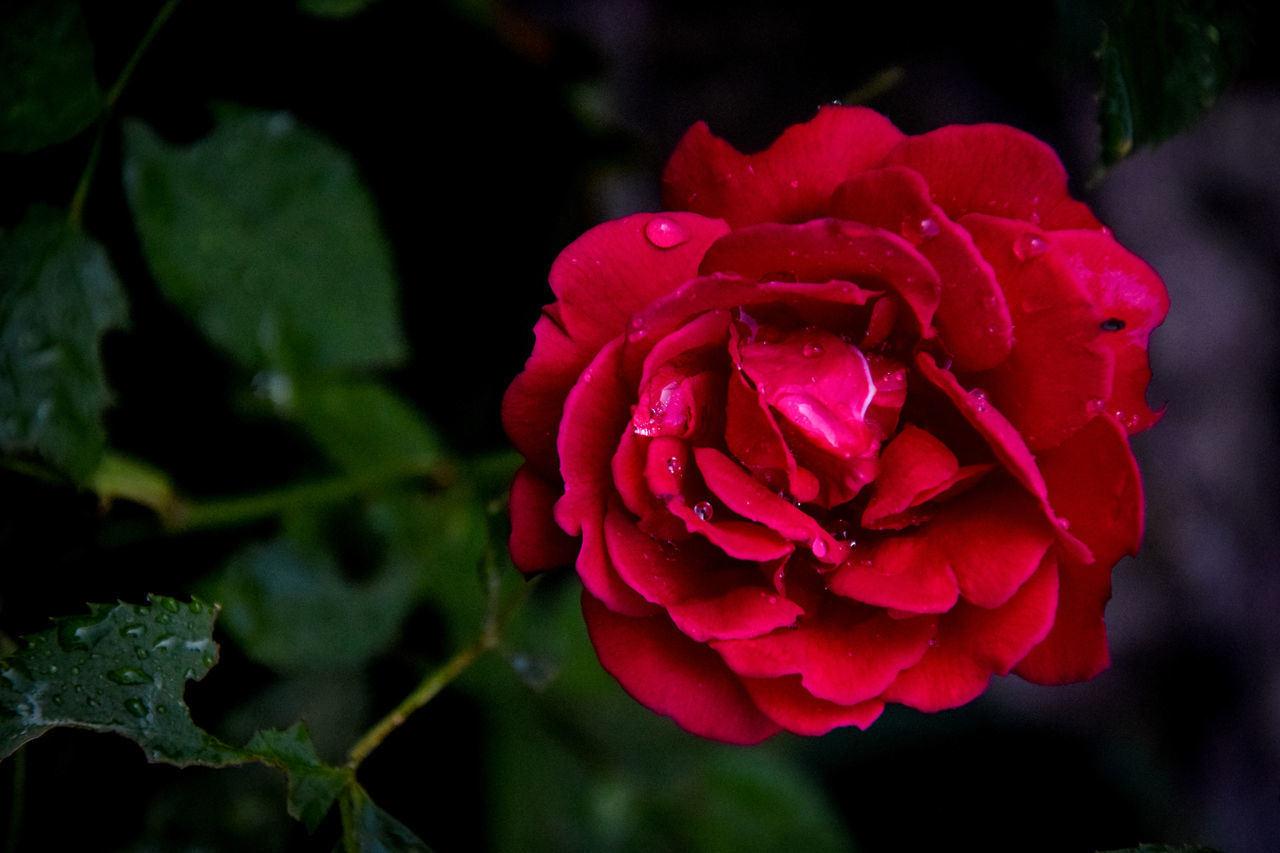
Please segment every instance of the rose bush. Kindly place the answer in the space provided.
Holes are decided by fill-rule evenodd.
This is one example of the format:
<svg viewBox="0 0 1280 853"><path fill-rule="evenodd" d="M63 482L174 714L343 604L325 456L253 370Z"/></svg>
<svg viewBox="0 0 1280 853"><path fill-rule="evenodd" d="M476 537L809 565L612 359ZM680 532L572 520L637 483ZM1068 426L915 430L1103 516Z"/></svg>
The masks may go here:
<svg viewBox="0 0 1280 853"><path fill-rule="evenodd" d="M744 156L699 123L684 136L663 175L666 213L633 215L592 228L558 256L549 278L556 299L537 322L533 354L503 400L505 429L526 458L511 491L512 559L524 573L575 563L589 632L603 666L639 701L701 736L752 743L783 729L807 735L873 722L889 701L931 712L969 702L999 673L1053 685L1090 678L1109 664L1103 616L1113 564L1138 546L1143 520L1143 493L1127 437L1157 419L1146 403L1148 337L1168 309L1160 279L1067 193L1065 172L1052 149L1022 132L999 125L953 126L910 137L867 108L826 107L761 153Z"/></svg>

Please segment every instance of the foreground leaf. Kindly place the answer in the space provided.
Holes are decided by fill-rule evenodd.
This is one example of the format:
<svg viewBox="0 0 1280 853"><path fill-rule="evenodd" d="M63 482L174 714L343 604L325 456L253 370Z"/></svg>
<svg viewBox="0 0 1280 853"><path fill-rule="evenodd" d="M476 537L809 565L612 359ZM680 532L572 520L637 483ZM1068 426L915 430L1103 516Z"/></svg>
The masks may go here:
<svg viewBox="0 0 1280 853"><path fill-rule="evenodd" d="M373 803L364 789L357 785L352 785L342 803L344 831L344 849L349 853L430 853L430 849L408 828Z"/></svg>
<svg viewBox="0 0 1280 853"><path fill-rule="evenodd" d="M35 453L82 482L95 470L106 442L100 415L109 398L99 352L99 340L108 329L124 325L128 309L118 281L100 244L66 226L64 218L52 208L34 208L19 226L0 237L0 449L7 453Z"/></svg>
<svg viewBox="0 0 1280 853"><path fill-rule="evenodd" d="M1107 24L1098 54L1102 81L1100 108L1104 163L1114 163L1142 145L1157 144L1191 126L1214 102L1244 61L1246 40L1251 36L1243 5L1217 0L1159 0L1155 2L1125 0Z"/></svg>
<svg viewBox="0 0 1280 853"><path fill-rule="evenodd" d="M349 156L284 113L246 113L227 116L209 137L186 149L167 145L140 123L126 127L126 186L146 257L164 295L186 313L209 339L247 368L282 370L286 375L335 368L359 368L394 364L404 356L391 254L378 225L375 207Z"/></svg>
<svg viewBox="0 0 1280 853"><path fill-rule="evenodd" d="M217 661L218 648L211 635L217 609L196 600L186 603L162 596L151 596L148 605L92 604L88 615L57 619L53 628L26 638L26 647L0 663L0 759L8 756L23 744L56 727L67 726L121 734L139 743L150 761L186 766L193 764L223 765L245 761L248 755L216 740L194 724L182 696L186 680L200 680Z"/></svg>
<svg viewBox="0 0 1280 853"><path fill-rule="evenodd" d="M30 152L70 138L90 124L103 108L104 100L94 75L92 43L78 3L71 0L7 0L0 4L0 86L0 151Z"/></svg>
<svg viewBox="0 0 1280 853"><path fill-rule="evenodd" d="M321 762L312 741L307 727L300 722L285 730L269 730L257 732L247 747L258 759L286 771L288 778L288 811L291 816L303 822L310 831L314 831L330 809L336 798L351 780L350 774Z"/></svg>

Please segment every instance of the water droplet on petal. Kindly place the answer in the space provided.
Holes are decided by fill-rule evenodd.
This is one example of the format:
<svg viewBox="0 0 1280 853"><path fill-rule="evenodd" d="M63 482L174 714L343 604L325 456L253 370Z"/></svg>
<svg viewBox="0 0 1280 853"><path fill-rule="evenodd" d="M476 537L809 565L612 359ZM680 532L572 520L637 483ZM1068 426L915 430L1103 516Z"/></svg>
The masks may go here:
<svg viewBox="0 0 1280 853"><path fill-rule="evenodd" d="M1105 409L1105 401L1100 398L1093 398L1086 402L1086 411L1091 415L1101 414Z"/></svg>
<svg viewBox="0 0 1280 853"><path fill-rule="evenodd" d="M793 189L797 189L799 185L799 180L791 180L788 185Z"/></svg>
<svg viewBox="0 0 1280 853"><path fill-rule="evenodd" d="M1100 327L1104 332L1114 332L1123 330L1126 325L1124 321L1118 318L1111 317L1101 322Z"/></svg>
<svg viewBox="0 0 1280 853"><path fill-rule="evenodd" d="M969 395L974 404L977 411L982 412L988 411L989 407L989 399L986 392L980 388L976 388L969 391Z"/></svg>
<svg viewBox="0 0 1280 853"><path fill-rule="evenodd" d="M676 220L666 216L658 215L651 218L646 224L644 229L645 235L650 243L659 248L666 249L673 248L689 241L691 235L686 227Z"/></svg>
<svg viewBox="0 0 1280 853"><path fill-rule="evenodd" d="M682 471L682 465L680 461L677 457L669 457L666 461L666 468L671 475L679 475Z"/></svg>
<svg viewBox="0 0 1280 853"><path fill-rule="evenodd" d="M1065 531L1070 528L1070 523L1068 519L1062 518L1055 518L1055 524L1061 529Z"/></svg>
<svg viewBox="0 0 1280 853"><path fill-rule="evenodd" d="M931 217L918 218L909 216L904 218L900 226L900 231L903 237L913 244L918 244L937 236L941 232L941 227L938 221Z"/></svg>
<svg viewBox="0 0 1280 853"><path fill-rule="evenodd" d="M807 358L813 358L822 355L823 351L823 347L819 344L805 343L802 349L803 356Z"/></svg>
<svg viewBox="0 0 1280 853"><path fill-rule="evenodd" d="M714 508L708 501L699 501L693 507L693 512L701 521L709 521L712 517L714 513Z"/></svg>
<svg viewBox="0 0 1280 853"><path fill-rule="evenodd" d="M1044 238L1028 231L1015 239L1013 246L1014 255L1021 261L1026 261L1043 254L1049 250L1049 244Z"/></svg>
<svg viewBox="0 0 1280 853"><path fill-rule="evenodd" d="M828 552L828 547L826 542L819 536L815 536L810 545L811 550L815 558L822 559Z"/></svg>

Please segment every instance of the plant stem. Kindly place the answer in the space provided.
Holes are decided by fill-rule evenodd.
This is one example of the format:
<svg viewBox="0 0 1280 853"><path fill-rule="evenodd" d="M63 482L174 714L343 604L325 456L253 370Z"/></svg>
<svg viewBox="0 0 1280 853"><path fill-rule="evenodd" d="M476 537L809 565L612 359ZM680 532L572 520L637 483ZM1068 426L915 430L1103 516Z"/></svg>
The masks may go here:
<svg viewBox="0 0 1280 853"><path fill-rule="evenodd" d="M13 788L11 802L11 814L7 828L5 849L6 853L14 853L18 850L21 839L24 810L26 775L26 759L25 748L20 747L12 757L12 780Z"/></svg>
<svg viewBox="0 0 1280 853"><path fill-rule="evenodd" d="M141 58L164 24L171 16L180 0L168 0L157 13L151 24L105 97L103 109L98 121L98 131L87 162L72 199L68 215L68 224L77 231L81 226L86 199L105 139L108 123L116 105Z"/></svg>
<svg viewBox="0 0 1280 853"><path fill-rule="evenodd" d="M483 654L497 645L498 639L496 632L485 631L470 644L462 649L440 667L429 674L401 703L361 737L359 741L349 750L347 765L353 771L393 731L405 722L412 713L425 705Z"/></svg>

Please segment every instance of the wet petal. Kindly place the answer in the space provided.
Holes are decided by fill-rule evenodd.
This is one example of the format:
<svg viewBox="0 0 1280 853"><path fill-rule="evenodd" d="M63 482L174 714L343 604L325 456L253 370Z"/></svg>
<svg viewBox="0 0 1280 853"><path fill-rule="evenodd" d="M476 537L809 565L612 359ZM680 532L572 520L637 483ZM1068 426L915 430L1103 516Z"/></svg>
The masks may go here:
<svg viewBox="0 0 1280 853"><path fill-rule="evenodd" d="M569 565L573 562L579 543L556 525L553 514L553 506L560 493L558 482L552 487L526 464L518 470L512 484L510 499L511 532L510 549L513 563L520 571L527 574Z"/></svg>
<svg viewBox="0 0 1280 853"><path fill-rule="evenodd" d="M725 141L712 135L705 123L694 125L679 143L663 174L663 194L665 207L725 218L735 227L761 222L799 222L825 215L832 191L848 177L874 165L904 137L886 118L871 110L858 107L822 107L814 119L788 128L766 151L753 155L742 155Z"/></svg>
<svg viewBox="0 0 1280 853"><path fill-rule="evenodd" d="M793 733L803 735L821 735L835 728L852 725L864 730L880 716L884 708L884 702L875 699L847 706L815 698L803 688L797 675L773 679L741 679L759 709L785 729Z"/></svg>
<svg viewBox="0 0 1280 853"><path fill-rule="evenodd" d="M682 727L695 734L725 742L745 744L760 742L780 729L759 711L744 687L713 651L681 634L664 615L637 619L614 613L584 591L582 606L591 641L604 668L638 701L656 712L671 717Z"/></svg>

